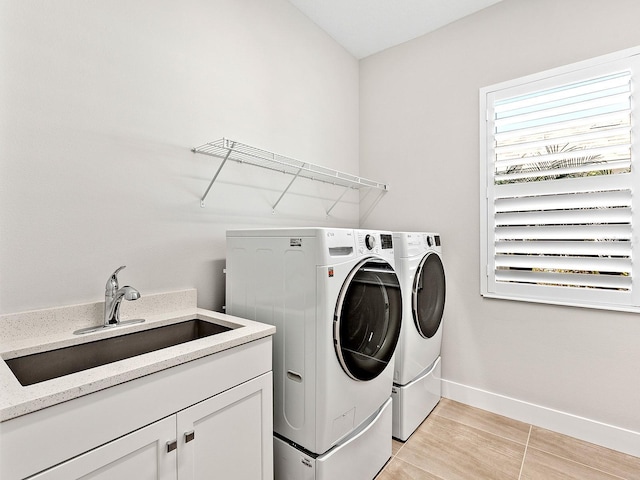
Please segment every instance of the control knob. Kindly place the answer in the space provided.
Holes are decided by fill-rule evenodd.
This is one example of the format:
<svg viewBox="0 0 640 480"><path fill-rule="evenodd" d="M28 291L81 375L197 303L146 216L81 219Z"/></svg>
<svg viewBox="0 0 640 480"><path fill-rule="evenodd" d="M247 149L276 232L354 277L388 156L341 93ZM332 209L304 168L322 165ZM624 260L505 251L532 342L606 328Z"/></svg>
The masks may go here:
<svg viewBox="0 0 640 480"><path fill-rule="evenodd" d="M368 234L367 234L365 238L365 244L368 250L372 250L375 246L376 241L375 236Z"/></svg>

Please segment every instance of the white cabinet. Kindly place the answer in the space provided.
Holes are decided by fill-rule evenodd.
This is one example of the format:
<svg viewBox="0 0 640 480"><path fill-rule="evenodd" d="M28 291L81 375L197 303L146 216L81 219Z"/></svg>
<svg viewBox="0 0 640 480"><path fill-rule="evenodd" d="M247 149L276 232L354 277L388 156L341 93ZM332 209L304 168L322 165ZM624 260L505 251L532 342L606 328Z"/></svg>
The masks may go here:
<svg viewBox="0 0 640 480"><path fill-rule="evenodd" d="M269 336L191 361L50 407L0 423L0 479L17 480L29 477L40 480L67 480L78 479L193 480L198 479L273 480L273 407L271 351L272 343ZM167 444L175 442L176 448L168 452Z"/></svg>
<svg viewBox="0 0 640 480"><path fill-rule="evenodd" d="M166 443L167 439L175 437L175 417L169 417L102 446L33 477L38 480L66 480L84 478L95 480L129 479L144 480L176 480L176 452L168 453Z"/></svg>
<svg viewBox="0 0 640 480"><path fill-rule="evenodd" d="M273 442L271 373L222 393L177 414L178 448L178 480L201 480L215 478L241 480L264 480L273 478Z"/></svg>
<svg viewBox="0 0 640 480"><path fill-rule="evenodd" d="M99 480L128 479L147 480L189 480L218 478L223 479L245 480L272 479L272 374L267 373L152 424L50 469L32 478L39 480L64 480L84 478Z"/></svg>

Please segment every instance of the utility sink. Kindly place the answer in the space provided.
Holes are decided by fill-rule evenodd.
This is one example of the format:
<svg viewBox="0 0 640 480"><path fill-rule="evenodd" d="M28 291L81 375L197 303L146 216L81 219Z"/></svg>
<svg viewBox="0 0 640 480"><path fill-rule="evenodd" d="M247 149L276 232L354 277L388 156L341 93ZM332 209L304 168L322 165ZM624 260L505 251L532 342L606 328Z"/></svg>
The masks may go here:
<svg viewBox="0 0 640 480"><path fill-rule="evenodd" d="M5 360L7 364L22 386L26 386L118 361L165 348L232 330L232 328L199 319L192 319L178 323L71 346L62 348Z"/></svg>

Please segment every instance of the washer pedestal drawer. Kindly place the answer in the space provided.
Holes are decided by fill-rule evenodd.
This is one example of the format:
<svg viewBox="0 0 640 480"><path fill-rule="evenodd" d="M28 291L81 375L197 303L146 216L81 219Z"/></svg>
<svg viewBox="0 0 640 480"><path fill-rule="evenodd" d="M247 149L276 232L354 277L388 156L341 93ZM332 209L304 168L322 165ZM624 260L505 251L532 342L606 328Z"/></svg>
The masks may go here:
<svg viewBox="0 0 640 480"><path fill-rule="evenodd" d="M384 466L391 456L392 443L390 438L392 418L392 402L390 397L384 404L381 409L351 435L325 453L315 457L294 447L294 446L278 437L274 437L274 462L275 480L372 480Z"/></svg>

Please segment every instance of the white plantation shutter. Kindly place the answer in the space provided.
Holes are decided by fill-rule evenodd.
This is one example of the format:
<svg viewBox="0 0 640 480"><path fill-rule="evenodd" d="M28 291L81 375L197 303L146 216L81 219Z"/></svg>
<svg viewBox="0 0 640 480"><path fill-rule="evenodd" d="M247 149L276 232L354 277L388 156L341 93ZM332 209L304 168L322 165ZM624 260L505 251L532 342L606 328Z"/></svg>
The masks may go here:
<svg viewBox="0 0 640 480"><path fill-rule="evenodd" d="M640 296L634 287L632 261L634 257L634 218L638 209L633 189L640 189L634 155L636 140L633 94L638 57L635 52L621 60L595 63L588 68L564 69L513 82L505 86L481 89L481 107L486 113L486 122L481 133L483 156L482 203L483 295L534 301L630 310L637 309Z"/></svg>

